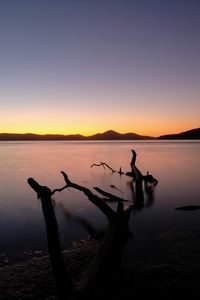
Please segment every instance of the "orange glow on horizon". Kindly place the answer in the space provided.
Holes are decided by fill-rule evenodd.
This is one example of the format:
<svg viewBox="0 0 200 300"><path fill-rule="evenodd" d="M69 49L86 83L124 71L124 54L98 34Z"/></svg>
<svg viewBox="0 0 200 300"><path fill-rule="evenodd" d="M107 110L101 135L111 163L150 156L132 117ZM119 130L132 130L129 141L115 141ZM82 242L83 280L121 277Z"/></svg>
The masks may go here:
<svg viewBox="0 0 200 300"><path fill-rule="evenodd" d="M103 128L99 128L95 129L94 127L90 129L91 128L70 129L69 130L57 129L50 128L46 129L33 128L33 129L16 128L12 128L5 130L1 131L1 133L11 133L24 134L28 133L45 135L46 134L71 135L79 134L85 136L90 136L98 133L102 133L109 130L117 131L117 132L122 134L129 133L135 133L139 135L157 137L161 135L172 134L174 134L189 130L200 127L198 126L192 126L188 127L181 126L183 127L175 128L164 129L146 128L140 128L142 129L136 128L131 129L129 128L109 128L111 127Z"/></svg>
<svg viewBox="0 0 200 300"><path fill-rule="evenodd" d="M76 111L70 110L57 111L40 109L40 111L35 111L27 112L26 110L18 112L9 110L2 115L0 121L0 133L22 133L45 134L62 134L66 135L71 134L80 134L85 136L89 136L98 133L102 133L108 130L113 130L122 133L128 133L128 132L155 137L166 134L178 133L200 127L199 123L191 117L187 119L180 117L173 120L169 120L168 116L161 116L148 113L144 114L135 114L131 111L125 112L116 110L114 115L111 111L104 112L99 110L98 114L94 111L86 112L88 111Z"/></svg>

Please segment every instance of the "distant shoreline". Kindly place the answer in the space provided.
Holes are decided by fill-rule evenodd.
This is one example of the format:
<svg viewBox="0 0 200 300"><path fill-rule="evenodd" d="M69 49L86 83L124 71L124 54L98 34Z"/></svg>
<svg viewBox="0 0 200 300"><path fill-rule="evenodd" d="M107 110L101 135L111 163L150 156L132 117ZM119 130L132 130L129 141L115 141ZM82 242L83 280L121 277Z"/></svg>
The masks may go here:
<svg viewBox="0 0 200 300"><path fill-rule="evenodd" d="M159 138L145 139L44 139L40 138L32 139L9 139L1 139L0 137L0 142L40 142L45 142L52 141L57 142L61 141L72 142L109 142L118 142L145 141L156 142L161 141L159 142L170 141L196 141L196 142L200 141L200 138L193 139L191 138L184 139L179 138L175 139L176 138L163 139Z"/></svg>
<svg viewBox="0 0 200 300"><path fill-rule="evenodd" d="M60 141L100 141L98 140L105 141L111 141L115 140L117 141L122 140L126 141L135 140L200 140L200 128L196 128L188 131L177 134L173 134L158 136L160 137L145 136L134 133L128 133L122 134L112 130L109 130L103 133L99 133L89 136L85 136L78 134L63 135L59 134L43 134L45 135L28 133L23 134L11 133L0 133L0 141Z"/></svg>

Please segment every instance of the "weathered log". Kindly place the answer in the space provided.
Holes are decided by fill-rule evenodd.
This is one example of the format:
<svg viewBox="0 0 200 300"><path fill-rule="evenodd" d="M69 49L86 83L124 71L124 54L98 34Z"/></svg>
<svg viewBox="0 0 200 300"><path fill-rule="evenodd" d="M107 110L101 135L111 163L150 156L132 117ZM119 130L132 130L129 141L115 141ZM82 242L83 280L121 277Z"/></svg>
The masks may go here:
<svg viewBox="0 0 200 300"><path fill-rule="evenodd" d="M144 201L143 184L143 176L139 169L137 168L135 164L136 162L136 157L137 155L135 151L133 149L132 151L132 158L131 163L130 163L133 176L133 177L135 180L136 199L137 202L139 202L143 203Z"/></svg>
<svg viewBox="0 0 200 300"><path fill-rule="evenodd" d="M145 185L156 185L158 182L156 178L155 178L147 172L147 175L143 175L139 169L137 168L136 163L137 154L136 154L135 150L131 150L132 152L132 159L130 164L131 166L131 171L124 173L123 171L122 173L121 166L118 172L111 167L106 163L104 162L100 162L100 164L92 164L91 167L96 166L103 166L103 168L107 167L109 169L114 173L115 172L119 173L121 175L125 175L133 178L135 182L135 201L138 203L142 204L144 202L143 183L144 180Z"/></svg>
<svg viewBox="0 0 200 300"><path fill-rule="evenodd" d="M112 274L115 273L121 264L122 251L124 246L128 240L132 235L129 229L128 224L129 216L129 212L125 213L124 209L122 208L123 214L120 209L116 215L115 221L109 221L106 231L105 236L97 251L96 255L82 278L79 285L82 290L87 294L91 295L95 294L95 289L100 290L106 288L107 284L109 287L110 278L112 278Z"/></svg>
<svg viewBox="0 0 200 300"><path fill-rule="evenodd" d="M118 200L118 208L116 212L111 209L103 200L86 188L70 181L66 173L62 171L62 174L66 183L65 187L71 187L78 190L83 192L94 205L98 207L107 218L108 224L105 235L104 239L100 245L96 255L88 268L82 277L78 286L80 290L84 295L88 295L92 296L95 292L96 288L102 287L108 280L111 273L120 264L122 251L124 245L130 237L132 235L129 230L128 224L130 213L130 209L125 210L122 202Z"/></svg>
<svg viewBox="0 0 200 300"><path fill-rule="evenodd" d="M131 172L135 182L136 203L136 205L139 205L139 207L144 201L143 184L143 180L145 184L145 189L150 195L151 189L151 187L156 185L158 182L159 181L147 172L147 175L142 175L141 171L136 167L136 159L137 155L135 151L136 150L132 150L132 157L131 164L130 162L132 172Z"/></svg>
<svg viewBox="0 0 200 300"><path fill-rule="evenodd" d="M63 258L61 250L59 238L58 227L54 209L51 198L52 194L51 190L48 187L39 185L33 178L29 178L28 183L31 187L37 194L39 199L41 199L42 209L46 226L47 239L48 245L48 249L50 260L55 278L57 289L58 296L60 300L64 299L72 293L73 289L73 284L66 268Z"/></svg>
<svg viewBox="0 0 200 300"><path fill-rule="evenodd" d="M98 196L94 194L87 188L70 181L66 173L62 171L63 176L66 184L61 188L57 188L52 191L47 187L39 185L34 179L30 178L28 180L29 184L41 200L43 213L46 226L49 254L57 286L59 299L65 299L73 297L74 300L84 296L95 298L99 290L105 283L109 283L109 279L111 274L120 263L121 259L122 249L132 234L129 229L130 204L125 210L123 202L127 202L128 201L104 191L96 187L95 190L109 199L113 199L118 202L117 212L115 211L109 206ZM79 283L74 286L64 263L59 240L58 227L52 202L51 196L57 192L60 192L69 187L76 189L84 193L91 202L106 216L108 223L106 230L105 236L94 258L88 268L83 275ZM152 175L143 176L139 169L136 166L136 152L132 149L131 171L131 175L134 179L132 183L133 194L136 190L136 205L138 201L143 204L144 199L142 183L144 180L146 184L156 182ZM101 166L109 168L113 172L117 172L106 164L101 162ZM88 231L94 231L87 227L89 226L84 221L84 226L86 226ZM124 174L120 168L119 173L120 175ZM93 165L98 166L100 165L94 164ZM81 222L84 220L78 220Z"/></svg>
<svg viewBox="0 0 200 300"><path fill-rule="evenodd" d="M73 297L73 299L79 299L86 296L93 298L99 289L107 283L110 275L116 267L120 264L122 251L124 245L131 236L128 225L130 213L129 209L125 210L122 202L118 200L118 207L116 212L109 207L101 198L94 194L87 188L79 185L70 181L66 173L65 172L61 172L66 183L64 187L52 191L47 187L39 185L34 179L30 178L28 180L29 184L41 200L43 213L46 226L49 254L53 272L55 276L59 299L65 299ZM100 245L96 255L86 271L83 275L80 281L75 288L68 272L65 266L62 254L59 240L58 227L52 202L51 197L55 192L61 191L69 187L70 187L83 192L94 205L98 207L107 218L108 224L104 239Z"/></svg>

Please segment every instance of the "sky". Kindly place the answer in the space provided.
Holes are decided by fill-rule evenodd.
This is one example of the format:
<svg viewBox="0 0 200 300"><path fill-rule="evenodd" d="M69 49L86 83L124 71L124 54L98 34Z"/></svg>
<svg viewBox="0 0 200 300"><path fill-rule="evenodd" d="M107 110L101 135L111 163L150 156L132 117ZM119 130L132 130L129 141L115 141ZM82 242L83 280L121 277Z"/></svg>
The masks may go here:
<svg viewBox="0 0 200 300"><path fill-rule="evenodd" d="M29 132L42 134L49 133L74 134L78 133L87 135L112 129L122 133L133 132L140 134L156 136L168 133L175 133L195 128L200 127L200 0L33 0L0 0L0 132L25 133Z"/></svg>

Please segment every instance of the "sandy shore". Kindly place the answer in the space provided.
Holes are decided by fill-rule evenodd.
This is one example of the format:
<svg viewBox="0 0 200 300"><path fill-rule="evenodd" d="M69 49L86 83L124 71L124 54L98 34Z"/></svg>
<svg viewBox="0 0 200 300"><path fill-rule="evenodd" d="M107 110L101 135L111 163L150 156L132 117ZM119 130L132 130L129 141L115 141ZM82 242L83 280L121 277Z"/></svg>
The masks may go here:
<svg viewBox="0 0 200 300"><path fill-rule="evenodd" d="M200 299L200 234L188 234L182 233L178 234L172 233L167 233L160 236L160 240L166 252L166 259L161 262L155 261L150 261L147 263L136 263L132 265L121 267L119 271L114 273L109 283L110 291L115 299L124 299L129 298L138 299L145 299L151 295L155 299ZM30 259L28 261L6 266L0 268L0 300L17 299L23 300L27 299L50 300L56 299L55 285L52 274L48 256L43 256ZM83 270L84 271L95 254L98 244L96 241L81 241L74 244L72 248L63 252L65 259L74 282L78 281Z"/></svg>

